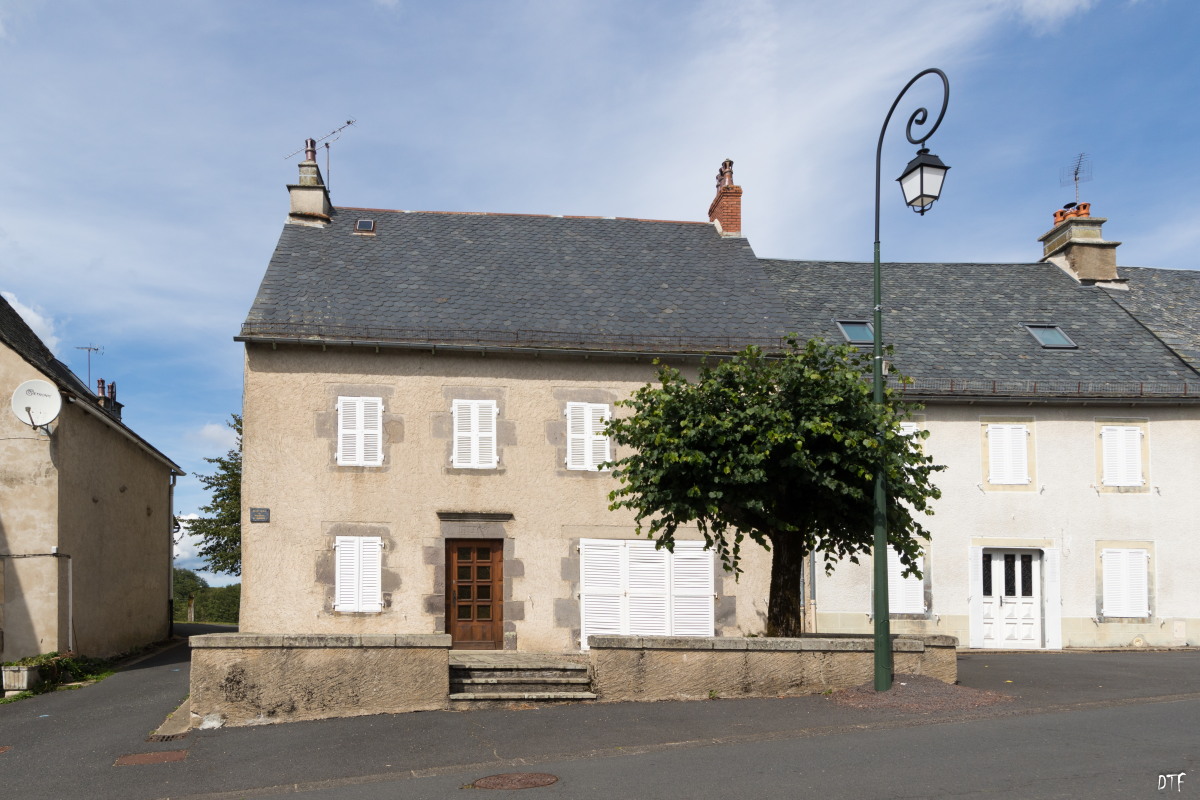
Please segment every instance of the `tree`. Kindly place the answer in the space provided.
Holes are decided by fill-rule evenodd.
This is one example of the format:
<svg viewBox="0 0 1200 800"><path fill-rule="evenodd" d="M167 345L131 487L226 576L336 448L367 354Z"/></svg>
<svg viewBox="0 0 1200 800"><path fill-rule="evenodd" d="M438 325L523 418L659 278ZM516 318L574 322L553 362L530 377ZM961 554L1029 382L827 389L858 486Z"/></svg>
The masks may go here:
<svg viewBox="0 0 1200 800"><path fill-rule="evenodd" d="M872 552L874 474L882 464L888 489L888 543L897 551L907 575L919 575L920 540L929 537L916 515L933 513L928 502L940 496L930 477L939 469L898 426L915 409L889 387L882 407L873 403L868 356L847 345L831 346L817 339L802 346L789 339L789 349L774 357L753 346L715 366L703 365L694 384L670 366L659 366L658 383L645 386L618 404L633 409L633 415L612 420L607 431L617 443L634 449L632 454L614 463L614 475L622 484L610 494L611 507L635 510L639 530L671 550L678 527L695 524L729 571L740 573L741 546L746 536L773 554L767 629L770 635L793 636L801 633L802 608L799 585L803 558L822 552L827 573L842 559Z"/></svg>
<svg viewBox="0 0 1200 800"><path fill-rule="evenodd" d="M181 614L185 615L189 596L197 596L201 590L208 588L208 583L200 576L191 570L174 567L173 592L174 610L177 617Z"/></svg>
<svg viewBox="0 0 1200 800"><path fill-rule="evenodd" d="M241 530L242 416L233 413L228 424L237 434L236 445L223 456L204 460L216 466L216 471L209 475L196 475L204 487L212 492L210 503L199 510L205 515L190 521L188 530L200 538L198 555L206 560L210 571L231 574L241 574Z"/></svg>

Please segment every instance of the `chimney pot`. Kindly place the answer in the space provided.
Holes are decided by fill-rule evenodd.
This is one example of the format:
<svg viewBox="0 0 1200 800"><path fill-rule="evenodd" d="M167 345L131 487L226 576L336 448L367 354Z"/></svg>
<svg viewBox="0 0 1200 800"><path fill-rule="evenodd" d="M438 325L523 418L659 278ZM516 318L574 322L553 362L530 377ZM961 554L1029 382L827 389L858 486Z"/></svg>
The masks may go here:
<svg viewBox="0 0 1200 800"><path fill-rule="evenodd" d="M1054 227L1038 239L1044 244L1043 261L1054 263L1065 270L1081 283L1111 282L1120 280L1117 270L1115 252L1120 243L1103 240L1102 229L1105 218L1093 218L1090 214L1090 203L1079 203L1073 207L1060 209L1054 212Z"/></svg>
<svg viewBox="0 0 1200 800"><path fill-rule="evenodd" d="M725 237L741 237L741 204L742 188L733 183L733 161L727 158L721 165L716 177L717 193L709 208L709 221L715 223L721 235Z"/></svg>

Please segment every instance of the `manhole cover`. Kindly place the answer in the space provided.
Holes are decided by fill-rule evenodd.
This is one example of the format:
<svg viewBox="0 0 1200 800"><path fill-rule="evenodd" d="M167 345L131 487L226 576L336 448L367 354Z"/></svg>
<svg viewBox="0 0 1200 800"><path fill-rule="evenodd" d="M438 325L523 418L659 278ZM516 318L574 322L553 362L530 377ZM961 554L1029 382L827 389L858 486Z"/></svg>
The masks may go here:
<svg viewBox="0 0 1200 800"><path fill-rule="evenodd" d="M187 732L182 733L172 734L152 734L146 738L145 742L154 743L180 740L186 738Z"/></svg>
<svg viewBox="0 0 1200 800"><path fill-rule="evenodd" d="M476 789L499 789L508 790L534 788L551 785L559 779L555 775L544 773L507 773L484 777L474 782L471 786Z"/></svg>

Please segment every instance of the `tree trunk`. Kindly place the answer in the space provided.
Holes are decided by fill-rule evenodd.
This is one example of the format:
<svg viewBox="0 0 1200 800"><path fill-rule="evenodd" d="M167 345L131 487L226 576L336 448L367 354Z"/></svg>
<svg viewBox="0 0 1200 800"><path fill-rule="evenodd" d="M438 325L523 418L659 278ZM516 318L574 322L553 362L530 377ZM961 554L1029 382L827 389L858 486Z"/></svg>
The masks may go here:
<svg viewBox="0 0 1200 800"><path fill-rule="evenodd" d="M771 536L772 554L772 563L767 625L767 636L797 637L803 634L803 600L801 594L801 582L803 563L803 542L798 537L783 534Z"/></svg>

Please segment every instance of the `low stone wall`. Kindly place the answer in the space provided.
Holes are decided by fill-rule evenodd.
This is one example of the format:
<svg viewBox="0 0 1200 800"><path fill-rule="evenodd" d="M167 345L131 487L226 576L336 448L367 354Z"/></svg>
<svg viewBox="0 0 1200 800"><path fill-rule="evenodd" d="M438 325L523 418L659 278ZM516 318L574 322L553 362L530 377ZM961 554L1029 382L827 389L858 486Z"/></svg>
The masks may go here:
<svg viewBox="0 0 1200 800"><path fill-rule="evenodd" d="M276 635L237 633L223 633L191 637L190 707L192 727L239 726L279 722L446 708L449 689L448 651L452 643L449 635Z"/></svg>
<svg viewBox="0 0 1200 800"><path fill-rule="evenodd" d="M873 643L872 639L820 638L732 638L593 636L588 638L594 690L602 701L646 701L814 694L835 688L847 688L865 683L873 679ZM956 654L957 638L937 635L916 637L893 637L894 672L930 676L951 684L957 680Z"/></svg>

